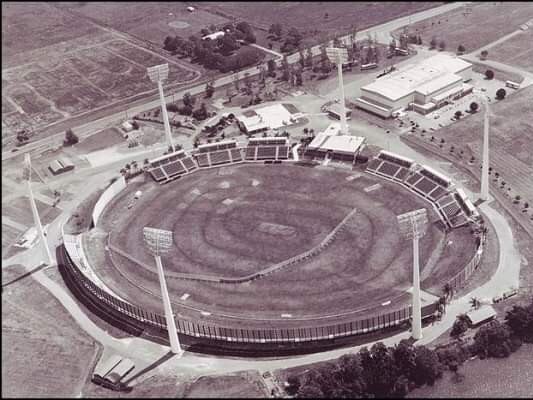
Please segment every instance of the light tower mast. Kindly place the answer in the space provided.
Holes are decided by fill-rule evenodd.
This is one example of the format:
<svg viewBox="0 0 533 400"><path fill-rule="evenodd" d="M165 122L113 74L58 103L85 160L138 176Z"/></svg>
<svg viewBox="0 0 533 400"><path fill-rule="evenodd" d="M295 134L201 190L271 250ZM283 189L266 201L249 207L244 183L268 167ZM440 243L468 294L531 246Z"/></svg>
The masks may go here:
<svg viewBox="0 0 533 400"><path fill-rule="evenodd" d="M413 278L412 301L412 337L416 340L422 339L422 326L421 309L420 286L419 247L419 240L426 233L427 225L427 209L419 209L399 215L397 218L400 229L400 233L406 238L413 240Z"/></svg>
<svg viewBox="0 0 533 400"><path fill-rule="evenodd" d="M489 118L490 110L488 101L485 96L480 95L479 98L481 98L485 108L484 113L484 121L483 148L482 168L481 185L481 190L480 199L484 201L488 201L489 197L489 133L490 125Z"/></svg>
<svg viewBox="0 0 533 400"><path fill-rule="evenodd" d="M345 97L342 74L342 65L348 62L348 54L346 48L335 48L331 47L326 49L326 53L331 62L336 63L337 67L339 84L340 98L339 97L340 110L341 130L343 134L348 134L348 128L346 118L346 114Z"/></svg>
<svg viewBox="0 0 533 400"><path fill-rule="evenodd" d="M168 63L159 65L156 66L148 67L147 70L148 75L151 81L157 83L161 105L162 112L165 132L167 139L169 145L173 152L176 150L172 142L171 132L165 100L163 91L163 87L162 82L167 79L168 75L169 69Z"/></svg>
<svg viewBox="0 0 533 400"><path fill-rule="evenodd" d="M35 202L33 193L31 185L31 158L29 153L24 154L24 170L23 175L27 182L30 204L32 212L35 225L46 256L48 265L53 265L53 259L47 242L46 235L42 226L41 222Z"/></svg>
<svg viewBox="0 0 533 400"><path fill-rule="evenodd" d="M161 254L168 252L172 245L172 232L164 230L147 227L143 228L143 234L145 242L150 251L155 258L163 302L165 315L171 350L174 353L180 355L183 353L180 344L175 323L163 270L161 258Z"/></svg>

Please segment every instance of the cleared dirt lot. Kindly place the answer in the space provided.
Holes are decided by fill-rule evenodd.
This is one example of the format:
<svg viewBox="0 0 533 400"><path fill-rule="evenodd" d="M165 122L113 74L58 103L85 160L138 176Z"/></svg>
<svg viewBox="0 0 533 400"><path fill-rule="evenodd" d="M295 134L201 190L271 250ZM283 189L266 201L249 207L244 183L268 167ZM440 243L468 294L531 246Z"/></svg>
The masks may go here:
<svg viewBox="0 0 533 400"><path fill-rule="evenodd" d="M461 43L469 53L496 40L501 37L518 29L521 24L533 17L533 4L526 2L480 2L469 5L472 11L469 15L464 13L465 9L461 8L412 24L408 30L412 33L420 34L425 45L429 45L430 40L435 36L438 44L442 39L446 44L446 49L454 52ZM394 33L398 34L403 30L399 30Z"/></svg>

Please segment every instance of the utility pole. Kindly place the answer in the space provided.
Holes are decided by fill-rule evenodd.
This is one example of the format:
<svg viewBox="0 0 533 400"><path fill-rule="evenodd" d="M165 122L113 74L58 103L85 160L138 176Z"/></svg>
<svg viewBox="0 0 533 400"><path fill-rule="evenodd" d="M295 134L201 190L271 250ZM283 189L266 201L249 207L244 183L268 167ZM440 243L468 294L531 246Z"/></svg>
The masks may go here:
<svg viewBox="0 0 533 400"><path fill-rule="evenodd" d="M412 301L412 337L416 340L422 339L422 324L421 309L420 286L419 246L419 239L425 235L427 228L427 210L423 208L402 214L397 217L401 235L409 239L413 239L413 278Z"/></svg>
<svg viewBox="0 0 533 400"><path fill-rule="evenodd" d="M146 227L143 230L143 234L145 242L149 250L155 258L163 302L165 315L171 350L172 352L181 356L183 351L180 345L170 300L162 266L161 255L169 251L173 243L172 234L173 232L154 228Z"/></svg>

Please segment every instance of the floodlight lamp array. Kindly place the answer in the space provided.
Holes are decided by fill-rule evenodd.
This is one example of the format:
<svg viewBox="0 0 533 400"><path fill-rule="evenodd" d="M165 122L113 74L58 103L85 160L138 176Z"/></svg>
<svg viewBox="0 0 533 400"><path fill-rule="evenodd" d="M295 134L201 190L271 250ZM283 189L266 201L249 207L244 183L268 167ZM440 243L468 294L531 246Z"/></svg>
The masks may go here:
<svg viewBox="0 0 533 400"><path fill-rule="evenodd" d="M419 238L425 235L427 228L428 219L427 218L427 209L419 209L399 215L397 217L401 235L407 238Z"/></svg>
<svg viewBox="0 0 533 400"><path fill-rule="evenodd" d="M158 256L165 253L169 251L173 243L172 232L160 229L145 227L143 230L143 236L146 244L152 254Z"/></svg>

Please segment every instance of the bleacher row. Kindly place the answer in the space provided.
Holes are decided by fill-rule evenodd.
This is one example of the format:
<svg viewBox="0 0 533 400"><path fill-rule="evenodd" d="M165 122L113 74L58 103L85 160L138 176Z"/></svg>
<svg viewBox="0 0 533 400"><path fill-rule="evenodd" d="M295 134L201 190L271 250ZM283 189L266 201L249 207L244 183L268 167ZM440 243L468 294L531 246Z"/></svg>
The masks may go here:
<svg viewBox="0 0 533 400"><path fill-rule="evenodd" d="M149 161L148 171L156 182L162 184L168 182L192 171L198 168L207 168L247 161L254 161L285 160L289 158L289 154L290 146L287 138L271 137L263 138L252 138L245 148L238 148L236 141L231 140L209 144L200 145L196 151L191 155L186 154L183 150L168 154ZM244 158L242 152L244 149Z"/></svg>
<svg viewBox="0 0 533 400"><path fill-rule="evenodd" d="M156 182L163 183L168 182L194 170L198 167L194 160L182 150L180 151L160 157L151 161L148 171Z"/></svg>
<svg viewBox="0 0 533 400"><path fill-rule="evenodd" d="M448 225L453 228L461 226L469 222L470 218L475 217L477 213L463 192L457 192L461 189L456 190L452 181L426 166L422 166L409 159L384 151L381 151L378 156L370 160L366 168L367 172L377 175L398 183L419 194L435 206L444 222Z"/></svg>

